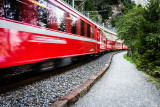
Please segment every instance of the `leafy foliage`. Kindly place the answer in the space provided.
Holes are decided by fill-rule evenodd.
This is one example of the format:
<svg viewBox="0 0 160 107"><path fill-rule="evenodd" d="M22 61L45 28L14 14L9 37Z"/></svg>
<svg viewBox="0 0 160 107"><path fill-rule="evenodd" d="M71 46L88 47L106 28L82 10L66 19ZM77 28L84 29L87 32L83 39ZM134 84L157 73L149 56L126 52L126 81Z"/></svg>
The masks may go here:
<svg viewBox="0 0 160 107"><path fill-rule="evenodd" d="M121 2L122 2L124 6L122 10L122 13L126 13L131 9L135 7L136 7L136 5L134 1L128 0L121 0ZM120 15L121 17L121 14L120 14L118 14L112 18L111 23L114 28L115 26L115 24L118 20ZM141 7L140 4L139 7Z"/></svg>
<svg viewBox="0 0 160 107"><path fill-rule="evenodd" d="M138 33L139 32L141 32L140 25L143 23L144 19L142 15L142 8L135 8L129 11L128 12L128 13L121 16L120 17L117 23L116 24L118 33L118 37L122 40L124 40L124 44L126 44L128 46L129 50L130 50L128 54L133 58L134 57L133 52L134 51L136 47L135 47L137 43Z"/></svg>
<svg viewBox="0 0 160 107"><path fill-rule="evenodd" d="M112 15L112 7L109 5L113 5L118 4L118 0L100 0L97 2L95 2L95 6L97 11L99 11L98 14L101 15L102 19L102 22L104 22L110 18L108 17ZM104 10L103 12L101 11Z"/></svg>
<svg viewBox="0 0 160 107"><path fill-rule="evenodd" d="M86 0L85 5L85 11L100 11L98 12L99 16L100 14L102 18L102 22L104 22L109 19L109 18L112 14L112 9L111 5L115 5L119 4L119 0ZM97 18L93 15L96 15L97 13L91 13L91 17L94 19L95 19ZM104 11L102 13L102 10L106 10Z"/></svg>
<svg viewBox="0 0 160 107"><path fill-rule="evenodd" d="M136 6L135 2L131 0L122 0L123 4L124 4L125 8L129 9L127 10L131 9Z"/></svg>
<svg viewBox="0 0 160 107"><path fill-rule="evenodd" d="M114 28L116 25L117 20L118 22L118 16L114 16L113 18L112 16L111 24Z"/></svg>
<svg viewBox="0 0 160 107"><path fill-rule="evenodd" d="M95 3L91 0L87 0L85 3L85 8L84 6L85 10L86 11L95 11L96 10L94 4Z"/></svg>
<svg viewBox="0 0 160 107"><path fill-rule="evenodd" d="M160 67L159 69L160 63L160 5L159 7L160 1L158 0L150 0L150 1L147 7L144 8L140 6L134 8L130 10L120 17L116 25L118 28L118 37L123 40L124 40L124 43L129 47L128 56L132 57L135 61L138 68L140 68L144 69L150 74L154 76L160 76Z"/></svg>
<svg viewBox="0 0 160 107"><path fill-rule="evenodd" d="M105 6L101 5L103 6L99 5L98 8L98 10L106 10L103 12L98 12L102 17L102 22L103 22L107 19L109 19L109 17L112 13L112 7L110 6Z"/></svg>
<svg viewBox="0 0 160 107"><path fill-rule="evenodd" d="M101 11L99 12L98 13L98 15L100 15L102 19L102 23L106 23L104 22L109 19L109 18L112 14L112 7L113 5L117 5L122 2L124 5L123 13L124 12L125 12L134 7L135 5L135 3L130 0L86 0L84 3L84 5L82 5L82 1L76 1L75 3L75 7L80 7L78 8L84 11ZM90 15L91 18L96 20L96 21L98 20L97 15L97 12L91 12ZM112 22L113 26L115 26L115 22L117 21L118 16L115 18L114 18ZM72 4L72 0L63 0L70 3L71 4ZM106 10L102 12L101 10Z"/></svg>

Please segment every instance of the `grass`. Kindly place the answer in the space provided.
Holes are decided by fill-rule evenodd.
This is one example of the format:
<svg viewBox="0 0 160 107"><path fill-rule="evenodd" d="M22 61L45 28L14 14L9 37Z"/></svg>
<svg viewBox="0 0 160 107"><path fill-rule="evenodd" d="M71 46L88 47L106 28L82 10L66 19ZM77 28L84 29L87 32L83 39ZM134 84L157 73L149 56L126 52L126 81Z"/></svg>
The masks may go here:
<svg viewBox="0 0 160 107"><path fill-rule="evenodd" d="M133 59L127 56L127 54L125 54L124 57L125 59L132 63L135 63Z"/></svg>
<svg viewBox="0 0 160 107"><path fill-rule="evenodd" d="M147 82L151 82L153 84L158 88L156 89L160 89L160 79L159 78L155 78L149 75L149 76L150 77L146 78Z"/></svg>
<svg viewBox="0 0 160 107"><path fill-rule="evenodd" d="M137 68L138 70L143 72L147 74L148 75L150 76L147 78L146 77L147 82L151 82L153 84L158 88L156 89L160 89L160 78L156 78L148 74L150 73L146 72L146 70L141 68ZM135 64L135 62L132 58L127 56L127 54L125 54L124 57L126 60L134 64Z"/></svg>

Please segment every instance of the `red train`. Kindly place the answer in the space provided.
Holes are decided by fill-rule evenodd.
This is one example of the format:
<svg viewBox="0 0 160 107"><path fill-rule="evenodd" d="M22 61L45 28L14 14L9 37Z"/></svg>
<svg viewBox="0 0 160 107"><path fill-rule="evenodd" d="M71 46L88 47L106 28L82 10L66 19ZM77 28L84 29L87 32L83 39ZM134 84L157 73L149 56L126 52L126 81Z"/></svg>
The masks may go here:
<svg viewBox="0 0 160 107"><path fill-rule="evenodd" d="M122 43L107 39L103 32L100 30L100 26L96 24L77 11L73 9L69 6L58 0L1 0L0 5L0 68L4 68L41 62L47 61L52 62L50 65L54 64L55 59L70 58L74 59L77 56L96 54L109 50L126 49L127 47ZM112 34L112 32L109 33Z"/></svg>

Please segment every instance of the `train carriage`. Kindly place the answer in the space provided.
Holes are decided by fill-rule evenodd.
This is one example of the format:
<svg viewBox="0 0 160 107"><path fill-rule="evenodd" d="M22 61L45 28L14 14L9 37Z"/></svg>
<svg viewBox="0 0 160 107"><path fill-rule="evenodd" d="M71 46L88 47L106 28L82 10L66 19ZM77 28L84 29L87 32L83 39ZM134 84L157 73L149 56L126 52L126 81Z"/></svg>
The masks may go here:
<svg viewBox="0 0 160 107"><path fill-rule="evenodd" d="M45 61L49 59L62 58L72 57L85 55L96 54L103 51L108 50L113 50L113 43L106 39L105 35L101 31L99 27L94 23L79 13L68 6L57 0L1 0L0 5L0 68L3 68L28 64L40 62Z"/></svg>
<svg viewBox="0 0 160 107"><path fill-rule="evenodd" d="M96 36L94 30L96 26L87 20L68 8L64 6L58 2L53 0L18 0L14 1L10 0L2 0L0 7L1 11L0 16L1 14L0 23L0 46L1 50L0 55L0 68L14 66L42 61L47 59L81 55L87 54L91 54L96 52Z"/></svg>

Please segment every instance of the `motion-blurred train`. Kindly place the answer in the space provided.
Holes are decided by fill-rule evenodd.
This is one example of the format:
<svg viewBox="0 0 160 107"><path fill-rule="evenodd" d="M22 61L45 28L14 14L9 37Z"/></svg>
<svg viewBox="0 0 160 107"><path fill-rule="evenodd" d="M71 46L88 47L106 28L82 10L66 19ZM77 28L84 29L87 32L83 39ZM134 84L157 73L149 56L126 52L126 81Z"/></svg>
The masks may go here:
<svg viewBox="0 0 160 107"><path fill-rule="evenodd" d="M109 40L104 33L104 28L92 21L88 18L76 10L67 5L63 2L59 0L0 0L0 69L15 67L23 65L37 64L41 64L42 68L44 67L51 68L58 62L66 60L74 60L83 56L87 56L96 55L104 52L109 50L113 50L128 49L122 42L117 42L113 40ZM115 33L107 31L111 35Z"/></svg>

